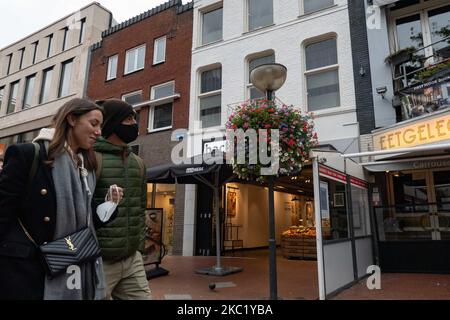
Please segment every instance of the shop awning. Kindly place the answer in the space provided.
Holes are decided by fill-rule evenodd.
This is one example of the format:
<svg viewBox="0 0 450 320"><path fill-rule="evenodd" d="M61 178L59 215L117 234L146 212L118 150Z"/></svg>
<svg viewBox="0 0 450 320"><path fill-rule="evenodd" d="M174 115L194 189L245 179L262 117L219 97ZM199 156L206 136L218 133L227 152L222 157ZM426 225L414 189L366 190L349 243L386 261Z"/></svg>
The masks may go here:
<svg viewBox="0 0 450 320"><path fill-rule="evenodd" d="M448 155L448 150L450 150L450 143L440 144L421 146L410 148L403 148L388 150L384 150L341 155L346 158L382 156L391 156L382 160L360 163L366 170L374 172L393 171L412 169L425 169L450 166L450 155Z"/></svg>
<svg viewBox="0 0 450 320"><path fill-rule="evenodd" d="M373 172L377 172L396 171L416 169L429 169L446 167L450 167L450 155L445 156L439 155L438 156L403 159L369 162L360 164L367 170Z"/></svg>
<svg viewBox="0 0 450 320"><path fill-rule="evenodd" d="M187 159L181 164L167 164L158 166L148 169L147 174L147 183L169 183L192 184L203 184L211 188L214 193L214 212L216 217L219 217L220 193L220 188L225 184L232 181L235 177L231 166L226 163L224 154L218 153L215 159L220 159L223 163L212 163L207 159L205 160L204 155L198 155ZM217 276L221 276L242 271L243 269L239 267L226 267L221 265L221 253L220 249L221 243L221 233L216 231L216 265L211 267L204 268L196 271L197 273ZM216 230L220 230L220 219L216 219Z"/></svg>
<svg viewBox="0 0 450 320"><path fill-rule="evenodd" d="M153 167L147 170L147 183L167 183L171 184L175 183L186 184L194 184L203 183L209 186L219 186L228 181L234 177L231 166L226 163L225 158L223 158L222 164L205 162L203 155L197 155L197 156L186 159L185 163L179 164L170 163ZM218 176L218 181L213 180Z"/></svg>
<svg viewBox="0 0 450 320"><path fill-rule="evenodd" d="M450 143L443 144L438 144L423 146L404 148L390 149L386 150L372 151L356 153L348 154L341 155L345 158L370 157L373 156L386 155L401 154L405 155L409 153L420 152L432 151L445 150L450 150Z"/></svg>

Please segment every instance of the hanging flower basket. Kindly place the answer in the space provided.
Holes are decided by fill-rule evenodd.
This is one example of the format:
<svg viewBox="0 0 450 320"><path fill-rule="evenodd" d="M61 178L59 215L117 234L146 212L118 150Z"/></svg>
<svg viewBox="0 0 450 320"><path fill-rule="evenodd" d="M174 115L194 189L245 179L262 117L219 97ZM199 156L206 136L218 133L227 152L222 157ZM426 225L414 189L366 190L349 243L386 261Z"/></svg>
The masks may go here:
<svg viewBox="0 0 450 320"><path fill-rule="evenodd" d="M318 144L317 139L317 135L314 131L314 126L312 118L312 114L303 114L292 106L280 105L275 102L264 99L260 99L238 105L229 118L225 128L235 130L241 129L245 131L249 129L253 129L257 132L261 129L267 129L267 135L258 134L258 156L261 142L265 140L270 153L271 137L271 133L270 129L279 129L279 167L277 176L285 175L286 176L295 175L299 173L304 163L309 157L310 150ZM247 143L245 163L241 164L236 161L233 165L233 171L240 179L256 181L262 183L267 181L268 175L261 175L261 169L270 166L261 164L259 156L256 164L250 164L248 155L249 147Z"/></svg>

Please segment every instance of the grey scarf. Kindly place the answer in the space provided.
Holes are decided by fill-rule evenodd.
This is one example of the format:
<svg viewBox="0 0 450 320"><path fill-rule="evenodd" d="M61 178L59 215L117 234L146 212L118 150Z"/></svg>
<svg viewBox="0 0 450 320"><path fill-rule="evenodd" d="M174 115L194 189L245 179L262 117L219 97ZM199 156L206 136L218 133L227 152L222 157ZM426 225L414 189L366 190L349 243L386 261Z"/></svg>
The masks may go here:
<svg viewBox="0 0 450 320"><path fill-rule="evenodd" d="M91 208L92 195L90 191L95 189L95 175L90 171L87 177L87 183L83 182L79 170L75 168L71 158L66 151L63 154L55 159L52 173L56 195L56 226L54 239L59 239L77 231L87 226L93 228L93 222ZM94 300L104 299L106 295L106 289L102 259L100 258L96 261L87 263L80 266L81 276L81 282L76 277L77 272L68 268L67 273L63 273L52 279L46 278L44 300ZM77 285L77 281L81 286Z"/></svg>

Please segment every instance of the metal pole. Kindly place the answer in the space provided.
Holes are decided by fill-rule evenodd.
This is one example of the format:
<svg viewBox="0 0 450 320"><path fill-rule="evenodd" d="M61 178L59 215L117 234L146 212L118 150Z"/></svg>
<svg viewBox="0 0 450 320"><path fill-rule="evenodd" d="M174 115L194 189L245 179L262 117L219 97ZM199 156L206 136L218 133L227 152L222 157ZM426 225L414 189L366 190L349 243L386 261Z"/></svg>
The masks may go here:
<svg viewBox="0 0 450 320"><path fill-rule="evenodd" d="M269 214L269 274L270 296L270 300L277 300L278 297L277 292L277 280L276 257L276 249L275 228L274 205L274 199L273 176L269 176L268 185Z"/></svg>
<svg viewBox="0 0 450 320"><path fill-rule="evenodd" d="M278 300L277 287L277 280L276 257L276 249L275 228L274 205L274 192L273 183L274 177L269 175L268 180L268 193L269 215L268 219L269 225L269 280L270 296L270 300ZM273 98L273 90L267 90L266 93L267 100L271 101Z"/></svg>
<svg viewBox="0 0 450 320"><path fill-rule="evenodd" d="M214 191L214 199L215 203L214 206L216 221L216 268L215 266L216 271L220 271L222 270L221 263L221 258L220 260L221 253L220 246L221 248L220 238L221 240L220 233L221 232L220 225L220 218L219 197L219 172L217 172L215 176Z"/></svg>

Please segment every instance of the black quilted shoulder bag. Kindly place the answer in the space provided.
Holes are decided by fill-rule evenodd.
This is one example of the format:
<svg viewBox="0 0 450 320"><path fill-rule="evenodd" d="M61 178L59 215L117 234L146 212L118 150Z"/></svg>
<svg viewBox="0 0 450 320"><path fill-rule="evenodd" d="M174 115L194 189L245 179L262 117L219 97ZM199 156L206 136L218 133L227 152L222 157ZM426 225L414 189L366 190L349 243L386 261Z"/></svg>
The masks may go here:
<svg viewBox="0 0 450 320"><path fill-rule="evenodd" d="M65 272L69 266L74 265L79 266L87 262L97 259L101 254L99 245L95 235L90 227L86 227L76 232L56 240L39 245L34 240L19 218L19 222L28 239L34 244L39 251L48 277L52 278L61 273ZM34 142L35 152L30 172L28 185L30 185L31 181L37 170L38 156L40 148L38 144Z"/></svg>
<svg viewBox="0 0 450 320"><path fill-rule="evenodd" d="M87 262L97 259L100 255L100 248L91 228L87 227L81 230L64 237L38 246L19 219L20 224L30 241L38 248L43 259L48 278L52 278L61 273L65 272L69 266L74 265L79 266Z"/></svg>

